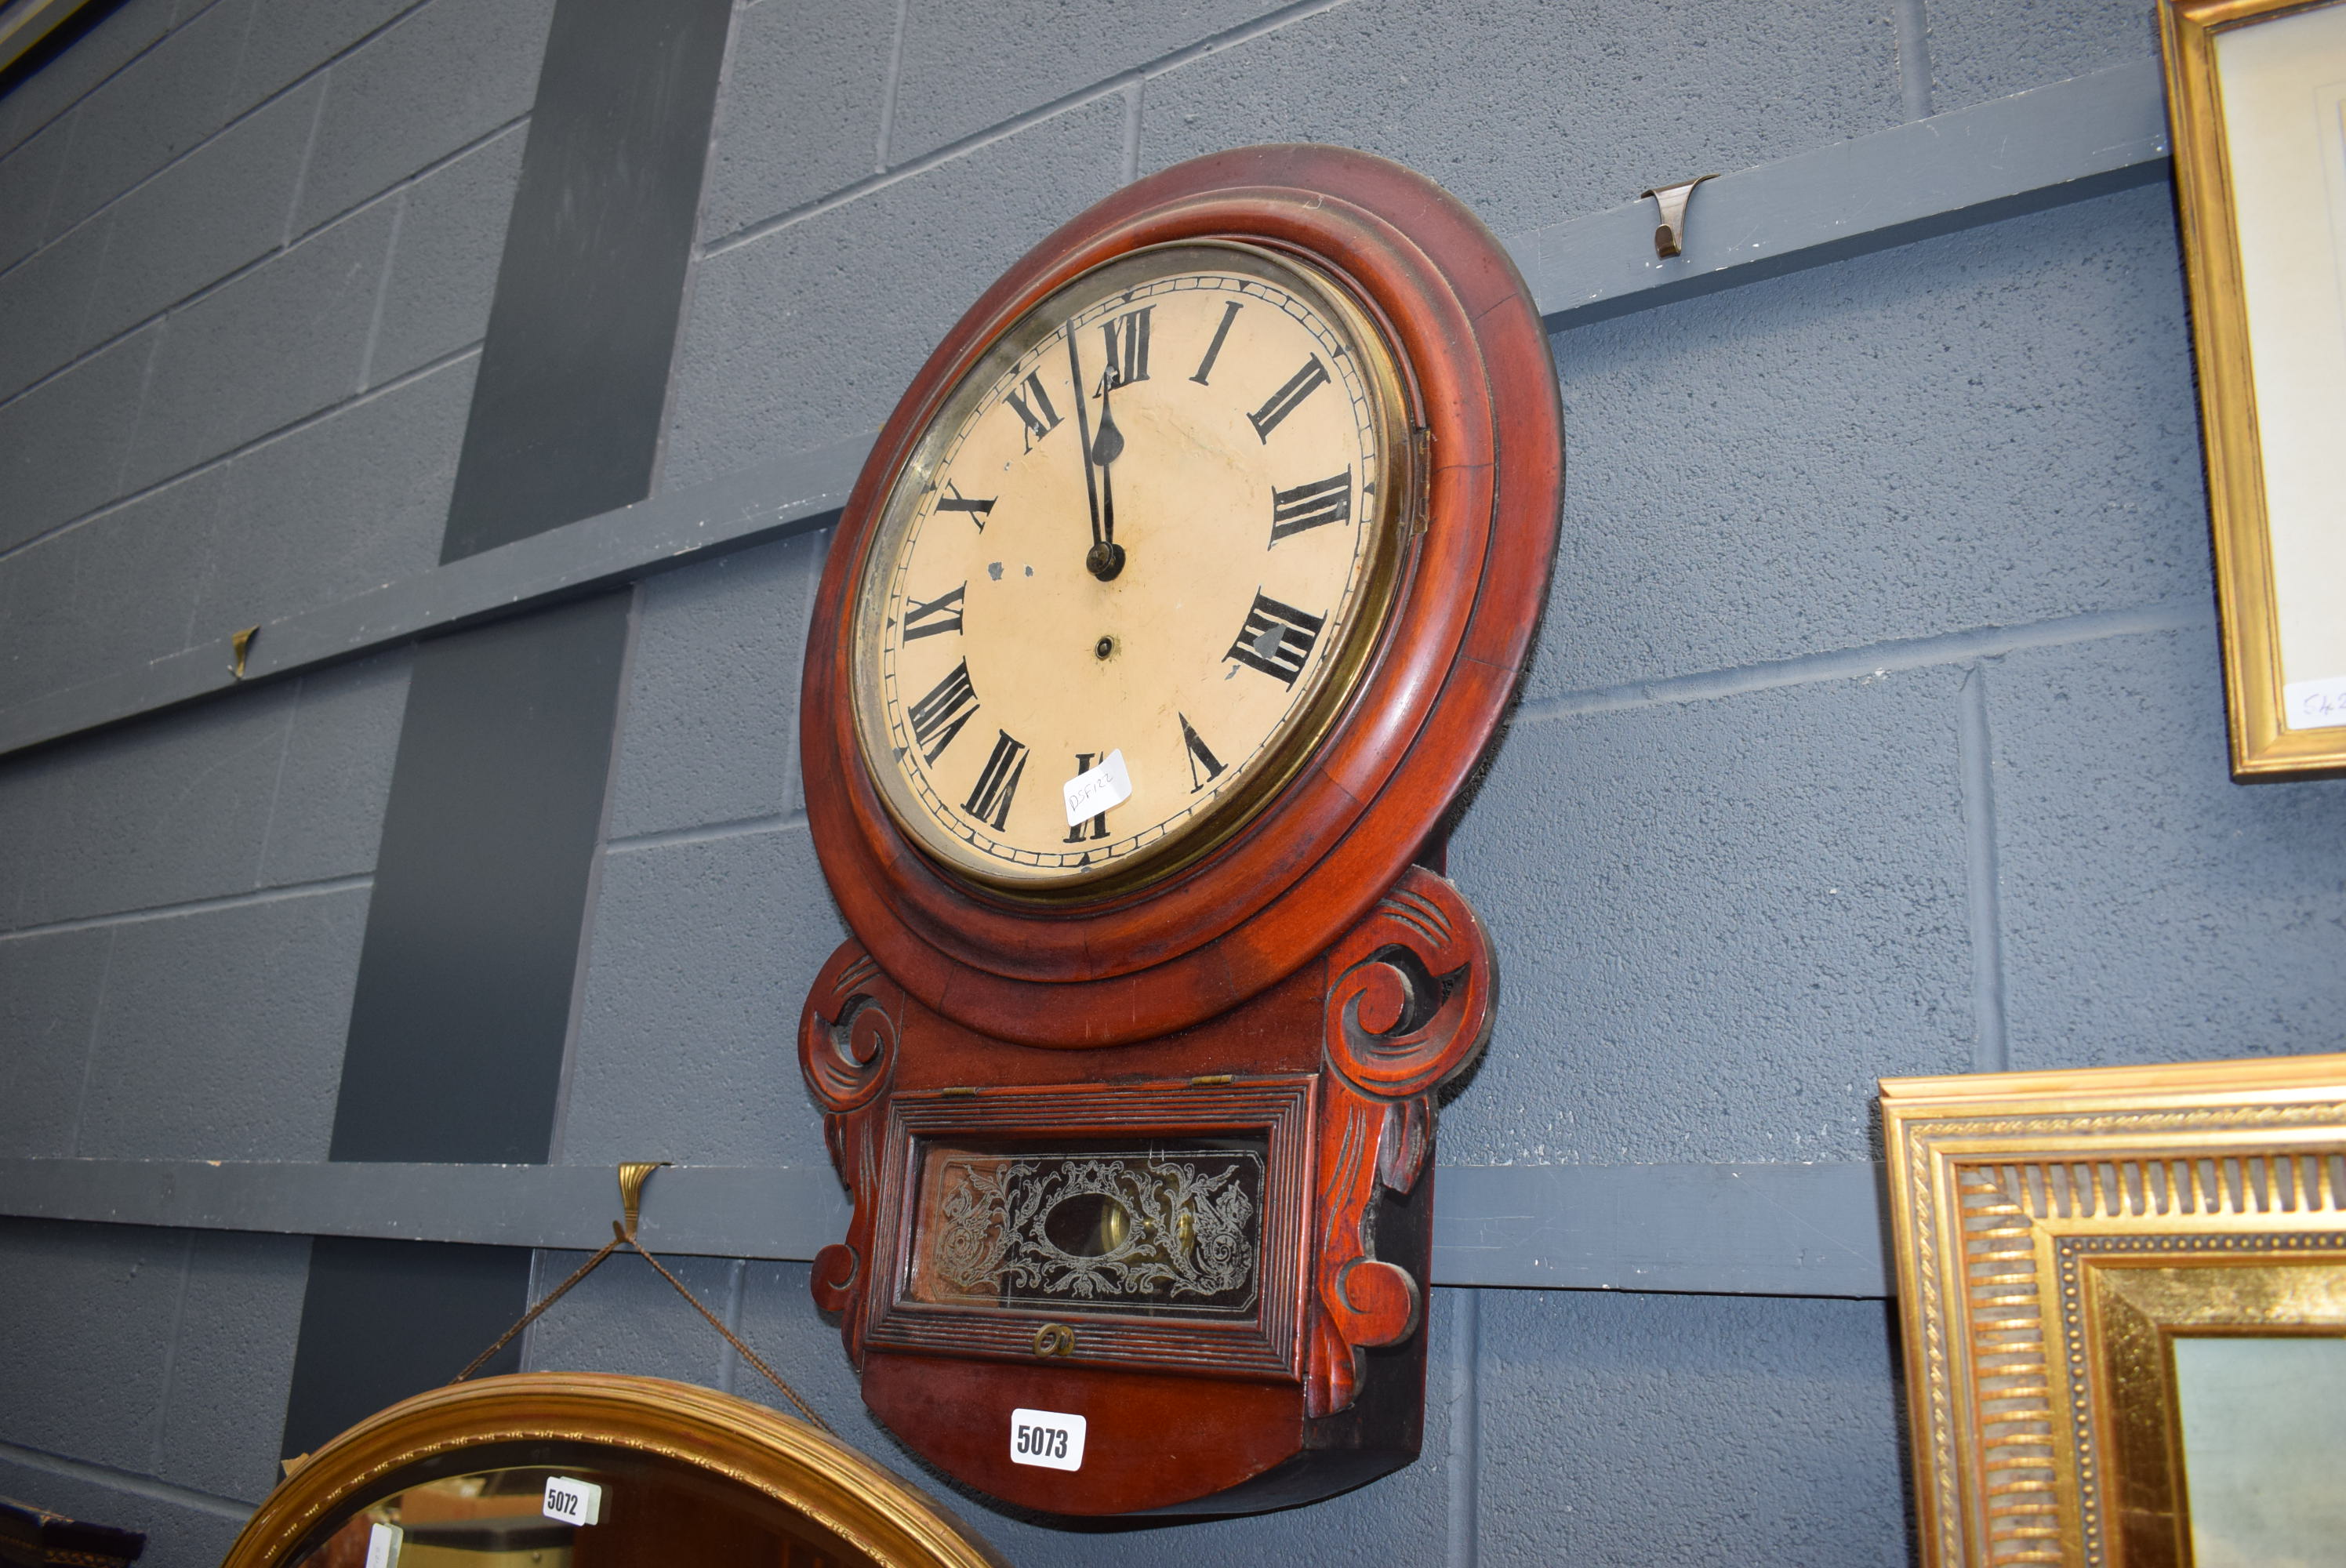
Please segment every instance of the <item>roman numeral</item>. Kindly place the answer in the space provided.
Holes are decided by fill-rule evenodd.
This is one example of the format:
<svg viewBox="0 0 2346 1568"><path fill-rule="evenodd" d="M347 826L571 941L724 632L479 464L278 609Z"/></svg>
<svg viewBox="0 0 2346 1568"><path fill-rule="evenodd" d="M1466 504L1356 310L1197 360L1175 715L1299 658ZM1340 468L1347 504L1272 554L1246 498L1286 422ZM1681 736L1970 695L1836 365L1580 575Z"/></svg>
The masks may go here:
<svg viewBox="0 0 2346 1568"><path fill-rule="evenodd" d="M1087 824L1080 824L1071 829L1064 841L1067 843L1079 843L1087 840L1105 840L1108 835L1104 811L1090 819ZM1076 753L1076 772L1078 776L1089 770L1103 754Z"/></svg>
<svg viewBox="0 0 2346 1568"><path fill-rule="evenodd" d="M966 587L965 584L933 601L912 603L903 615L903 638L905 642L931 636L963 632L962 605Z"/></svg>
<svg viewBox="0 0 2346 1568"><path fill-rule="evenodd" d="M1024 422L1025 450L1031 451L1035 443L1046 437L1061 423L1062 417L1054 408L1039 379L1039 372L1028 374L1024 384L1024 393L1015 390L1007 394L1006 401Z"/></svg>
<svg viewBox="0 0 2346 1568"><path fill-rule="evenodd" d="M1209 375L1220 351L1234 318L1241 307L1239 301L1226 302L1224 313L1197 371L1189 379L1199 384L1209 384Z"/></svg>
<svg viewBox="0 0 2346 1568"><path fill-rule="evenodd" d="M1268 399L1261 408L1248 416L1262 443L1267 443L1270 433L1313 392L1331 379L1326 369L1316 355Z"/></svg>
<svg viewBox="0 0 2346 1568"><path fill-rule="evenodd" d="M954 484L948 480L944 487L946 494L941 496L937 504L936 511L957 511L970 514L981 535L995 501L994 497L979 500L963 497ZM1021 404L1021 413L1025 412L1025 406ZM1049 433L1046 426L1044 433Z"/></svg>
<svg viewBox="0 0 2346 1568"><path fill-rule="evenodd" d="M1237 660L1277 678L1291 687L1310 656L1324 623L1324 617L1312 616L1259 593L1236 640L1225 657Z"/></svg>
<svg viewBox="0 0 2346 1568"><path fill-rule="evenodd" d="M1224 771L1224 765L1218 759L1184 715L1176 712L1182 731L1193 780L1192 792L1197 793Z"/></svg>
<svg viewBox="0 0 2346 1568"><path fill-rule="evenodd" d="M1273 545L1290 535L1331 523L1351 521L1351 474L1349 469L1341 474L1286 490L1274 490L1270 540Z"/></svg>
<svg viewBox="0 0 2346 1568"><path fill-rule="evenodd" d="M998 731L998 738L964 806L964 810L999 831L1003 830L1022 775L1028 748L1004 731Z"/></svg>
<svg viewBox="0 0 2346 1568"><path fill-rule="evenodd" d="M1119 386L1148 379L1151 306L1140 309L1103 323L1106 344L1106 363L1113 385Z"/></svg>
<svg viewBox="0 0 2346 1568"><path fill-rule="evenodd" d="M978 708L978 702L964 659L911 709L910 718L916 743L923 748L924 759L933 765Z"/></svg>

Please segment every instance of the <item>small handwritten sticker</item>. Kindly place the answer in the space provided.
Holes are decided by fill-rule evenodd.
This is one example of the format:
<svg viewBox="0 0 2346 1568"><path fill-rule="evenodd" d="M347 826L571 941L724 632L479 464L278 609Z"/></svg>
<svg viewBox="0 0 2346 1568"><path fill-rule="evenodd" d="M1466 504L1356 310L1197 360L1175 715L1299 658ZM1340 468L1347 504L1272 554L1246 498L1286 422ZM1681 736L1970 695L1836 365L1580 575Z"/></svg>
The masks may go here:
<svg viewBox="0 0 2346 1568"><path fill-rule="evenodd" d="M553 1476L546 1482L542 1511L546 1517L575 1525L593 1525L598 1523L602 1489L599 1485L571 1478Z"/></svg>
<svg viewBox="0 0 2346 1568"><path fill-rule="evenodd" d="M377 1522L371 1524L365 1560L365 1568L397 1568L404 1532L400 1526Z"/></svg>
<svg viewBox="0 0 2346 1568"><path fill-rule="evenodd" d="M1019 1408L1012 1412L1010 1458L1015 1463L1073 1471L1080 1470L1084 1456L1087 1422L1082 1415Z"/></svg>
<svg viewBox="0 0 2346 1568"><path fill-rule="evenodd" d="M1127 799L1134 792L1120 749L1111 750L1100 763L1065 783L1064 794L1068 827L1080 827L1086 820Z"/></svg>
<svg viewBox="0 0 2346 1568"><path fill-rule="evenodd" d="M2291 730L2346 727L2346 675L2285 684L2283 691L2284 725Z"/></svg>

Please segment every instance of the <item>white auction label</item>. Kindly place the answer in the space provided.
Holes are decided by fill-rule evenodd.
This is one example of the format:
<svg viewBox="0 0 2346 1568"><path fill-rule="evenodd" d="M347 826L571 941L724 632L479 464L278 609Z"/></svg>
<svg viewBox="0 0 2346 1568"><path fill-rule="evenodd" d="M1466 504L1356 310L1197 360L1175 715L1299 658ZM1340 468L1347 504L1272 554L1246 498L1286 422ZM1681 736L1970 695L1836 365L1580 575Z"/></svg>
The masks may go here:
<svg viewBox="0 0 2346 1568"><path fill-rule="evenodd" d="M1010 1457L1014 1462L1075 1472L1081 1468L1085 1449L1087 1419L1080 1415L1019 1408L1012 1412Z"/></svg>
<svg viewBox="0 0 2346 1568"><path fill-rule="evenodd" d="M1120 749L1111 750L1099 765L1076 776L1063 786L1067 824L1073 829L1129 798L1133 790Z"/></svg>
<svg viewBox="0 0 2346 1568"><path fill-rule="evenodd" d="M593 1525L598 1523L602 1490L600 1485L571 1478L553 1476L546 1483L542 1511L546 1517L576 1525Z"/></svg>
<svg viewBox="0 0 2346 1568"><path fill-rule="evenodd" d="M364 1568L396 1568L404 1534L401 1527L378 1522L371 1524Z"/></svg>
<svg viewBox="0 0 2346 1568"><path fill-rule="evenodd" d="M2286 683L2283 692L2284 726L2291 730L2346 727L2346 675L2320 679Z"/></svg>

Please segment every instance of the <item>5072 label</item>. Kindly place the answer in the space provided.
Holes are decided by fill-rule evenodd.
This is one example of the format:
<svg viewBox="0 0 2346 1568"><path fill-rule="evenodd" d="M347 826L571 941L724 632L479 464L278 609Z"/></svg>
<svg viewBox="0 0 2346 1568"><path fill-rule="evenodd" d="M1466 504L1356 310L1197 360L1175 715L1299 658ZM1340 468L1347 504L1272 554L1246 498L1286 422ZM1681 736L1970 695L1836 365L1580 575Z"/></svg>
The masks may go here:
<svg viewBox="0 0 2346 1568"><path fill-rule="evenodd" d="M1010 1437L1010 1457L1013 1462L1070 1471L1082 1468L1087 1422L1082 1415L1019 1408L1012 1412Z"/></svg>

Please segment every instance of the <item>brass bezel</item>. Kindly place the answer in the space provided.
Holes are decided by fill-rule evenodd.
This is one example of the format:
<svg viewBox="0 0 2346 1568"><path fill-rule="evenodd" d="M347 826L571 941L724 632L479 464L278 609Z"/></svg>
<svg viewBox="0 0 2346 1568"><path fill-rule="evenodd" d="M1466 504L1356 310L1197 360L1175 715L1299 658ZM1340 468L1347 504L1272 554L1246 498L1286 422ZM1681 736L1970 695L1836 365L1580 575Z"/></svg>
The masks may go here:
<svg viewBox="0 0 2346 1568"><path fill-rule="evenodd" d="M332 1527L386 1492L438 1474L462 1473L466 1453L528 1444L581 1444L664 1459L746 1489L800 1514L887 1568L1009 1568L979 1537L933 1501L833 1437L757 1404L711 1390L651 1378L592 1373L543 1372L480 1379L428 1390L371 1416L298 1461L248 1522L225 1557L222 1568L289 1568Z"/></svg>
<svg viewBox="0 0 2346 1568"><path fill-rule="evenodd" d="M2178 209L2198 370L2233 776L2242 782L2346 771L2346 728L2291 730L2285 726L2276 586L2238 226L2216 56L2218 34L2341 3L2326 0L2159 0L2159 23L2165 61Z"/></svg>
<svg viewBox="0 0 2346 1568"><path fill-rule="evenodd" d="M1061 906L1105 901L1163 881L1204 860L1262 812L1307 766L1341 718L1391 625L1411 544L1423 531L1426 470L1417 448L1400 357L1388 335L1351 289L1322 266L1283 249L1227 238L1199 238L1140 248L1091 268L1040 300L987 343L937 405L893 482L857 569L850 625L854 730L862 763L889 816L933 866L963 884L1017 903ZM903 779L885 760L885 717L875 710L876 609L884 590L884 571L970 399L981 395L1003 370L1054 333L1066 316L1127 283L1103 286L1102 279L1145 268L1151 260L1198 250L1231 251L1279 274L1277 282L1310 298L1350 336L1349 348L1372 398L1382 472L1374 521L1376 548L1360 588L1362 607L1339 650L1320 667L1313 687L1249 779L1210 814L1130 857L1049 881L995 877L959 858L952 843L906 802Z"/></svg>
<svg viewBox="0 0 2346 1568"><path fill-rule="evenodd" d="M2189 1560L2174 1553L2186 1512L2173 1485L2180 1451L2163 1339L2148 1354L2158 1380L2146 1380L2142 1331L2314 1332L2338 1318L2318 1302L2346 1303L2346 1055L1882 1081L1922 1561L1930 1568L2041 1563L2139 1568ZM2290 1273L2293 1290L2254 1289Z"/></svg>

